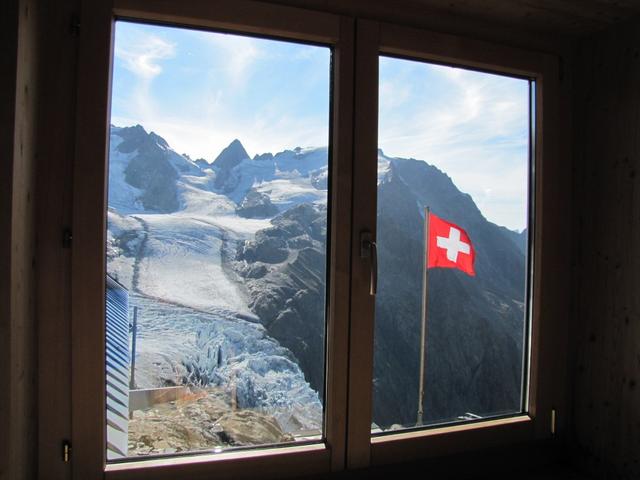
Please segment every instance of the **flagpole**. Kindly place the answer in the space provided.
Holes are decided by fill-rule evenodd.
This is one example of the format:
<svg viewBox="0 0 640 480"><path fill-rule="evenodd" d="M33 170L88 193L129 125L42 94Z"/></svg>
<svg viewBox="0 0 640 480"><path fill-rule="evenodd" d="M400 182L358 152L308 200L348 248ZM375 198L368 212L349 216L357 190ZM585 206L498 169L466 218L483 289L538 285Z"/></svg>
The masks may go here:
<svg viewBox="0 0 640 480"><path fill-rule="evenodd" d="M424 211L424 246L423 250L424 254L423 265L422 301L421 320L420 353L419 388L419 393L417 415L417 426L421 426L423 422L424 379L425 367L426 319L427 321L428 295L428 267L429 231L429 224L430 208L427 206Z"/></svg>

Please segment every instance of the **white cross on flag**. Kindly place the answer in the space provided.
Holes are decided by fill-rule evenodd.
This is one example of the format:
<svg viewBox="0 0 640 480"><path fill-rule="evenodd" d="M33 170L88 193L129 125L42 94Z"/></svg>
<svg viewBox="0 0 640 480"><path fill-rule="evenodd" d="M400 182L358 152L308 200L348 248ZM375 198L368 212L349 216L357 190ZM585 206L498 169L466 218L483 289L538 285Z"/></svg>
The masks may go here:
<svg viewBox="0 0 640 480"><path fill-rule="evenodd" d="M475 251L468 235L463 229L456 225L441 219L432 213L429 213L428 237L428 253L427 268L432 268L436 267L445 268L456 268L472 276L475 276L474 264L475 256Z"/></svg>

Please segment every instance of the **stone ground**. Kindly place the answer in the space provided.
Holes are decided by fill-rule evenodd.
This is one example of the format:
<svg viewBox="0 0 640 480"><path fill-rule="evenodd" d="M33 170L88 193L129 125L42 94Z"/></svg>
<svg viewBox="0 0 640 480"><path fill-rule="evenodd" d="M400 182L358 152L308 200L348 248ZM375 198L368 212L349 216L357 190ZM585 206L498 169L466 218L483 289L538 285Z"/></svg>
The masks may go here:
<svg viewBox="0 0 640 480"><path fill-rule="evenodd" d="M128 452L129 456L139 456L223 449L236 446L255 446L290 442L294 440L291 435L284 433L274 418L259 411L236 409L232 406L228 394L218 389L206 389L197 391L185 399L157 405L145 410L135 410L129 422L129 441Z"/></svg>

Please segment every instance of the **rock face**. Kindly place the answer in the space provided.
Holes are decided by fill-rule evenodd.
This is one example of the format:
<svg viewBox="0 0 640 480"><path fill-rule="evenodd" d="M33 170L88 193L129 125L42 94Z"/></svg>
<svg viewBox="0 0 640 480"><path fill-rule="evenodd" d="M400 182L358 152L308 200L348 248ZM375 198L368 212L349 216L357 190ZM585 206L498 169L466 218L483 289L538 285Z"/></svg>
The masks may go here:
<svg viewBox="0 0 640 480"><path fill-rule="evenodd" d="M501 229L484 218L469 196L459 192L450 179L436 168L416 160L392 160L388 171L378 187L378 227L379 291L376 301L374 388L374 420L381 425L415 423L417 407L423 244L422 234L423 214L418 205L429 205L434 213L463 227L469 233L476 250L476 277L470 277L460 271L448 269L431 269L429 275L429 295L424 417L429 422L454 419L469 413L482 416L519 411L520 406L525 280L524 257L519 248Z"/></svg>
<svg viewBox="0 0 640 480"><path fill-rule="evenodd" d="M238 250L236 268L245 279L251 298L250 306L266 327L269 334L294 353L299 364L311 386L322 394L324 374L324 323L326 215L326 208L303 203L272 219L272 227L258 232L254 240L245 242Z"/></svg>
<svg viewBox="0 0 640 480"><path fill-rule="evenodd" d="M374 422L386 428L393 424L413 425L416 419L417 403L423 245L423 213L419 205L429 205L436 214L466 228L477 251L476 278L454 270L434 269L430 271L430 295L424 418L426 422L449 420L470 414L482 416L518 411L521 407L522 363L525 278L525 257L512 234L486 220L468 195L461 193L446 175L423 161L392 159L378 189L378 230L379 288L376 305L374 384ZM275 218L271 228L259 232L254 239L239 247L237 267L246 280L252 300L251 307L273 337L293 352L313 388L321 389L323 381L326 211L304 203Z"/></svg>
<svg viewBox="0 0 640 480"><path fill-rule="evenodd" d="M267 195L257 192L254 190L250 190L245 197L240 205L236 210L236 213L240 216L247 218L268 218L272 217L278 213L278 208L272 203Z"/></svg>
<svg viewBox="0 0 640 480"><path fill-rule="evenodd" d="M525 228L522 232L518 232L508 229L504 227L500 227L503 232L517 245L521 252L525 255L527 254L526 249L527 249L528 235L528 229Z"/></svg>
<svg viewBox="0 0 640 480"><path fill-rule="evenodd" d="M155 406L143 411L134 411L133 417L129 422L129 456L156 454L166 454L242 446L263 445L288 442L292 441L293 437L283 432L275 418L258 411L232 409L228 396L219 390L210 388L197 394L189 401L175 401Z"/></svg>
<svg viewBox="0 0 640 480"><path fill-rule="evenodd" d="M211 168L211 165L205 159L201 158L194 160L194 163L199 166L202 170Z"/></svg>
<svg viewBox="0 0 640 480"><path fill-rule="evenodd" d="M215 188L222 188L229 177L231 170L239 164L242 160L250 158L249 156L239 140L235 139L219 154L212 164L219 171L214 184Z"/></svg>
<svg viewBox="0 0 640 480"><path fill-rule="evenodd" d="M229 170L236 166L244 159L250 158L249 156L241 143L238 139L234 139L216 158L213 163L214 166L222 170Z"/></svg>
<svg viewBox="0 0 640 480"><path fill-rule="evenodd" d="M116 148L118 153L132 155L124 172L124 179L127 184L140 190L141 194L137 199L146 210L168 213L178 210L179 203L176 184L181 174L197 172L198 167L184 157L175 153L163 138L152 132L148 134L141 125L137 125L133 127L120 128L112 127L112 135L123 139Z"/></svg>

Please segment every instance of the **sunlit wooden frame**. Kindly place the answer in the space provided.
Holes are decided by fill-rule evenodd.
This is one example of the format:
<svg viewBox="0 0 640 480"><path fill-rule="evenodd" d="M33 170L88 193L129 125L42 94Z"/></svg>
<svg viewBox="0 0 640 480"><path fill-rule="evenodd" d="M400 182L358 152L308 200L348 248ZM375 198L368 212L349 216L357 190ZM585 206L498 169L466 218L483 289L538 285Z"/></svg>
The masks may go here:
<svg viewBox="0 0 640 480"><path fill-rule="evenodd" d="M74 166L74 193L72 273L72 427L73 449L72 478L82 480L97 478L210 478L214 475L254 478L258 472L262 478L276 478L343 469L345 460L349 286L351 191L351 129L353 57L353 21L339 16L242 0L205 1L201 0L166 1L122 0L85 0L81 20L83 36L79 52L76 160ZM327 323L327 342L325 418L325 441L314 445L290 446L155 460L151 459L107 465L105 455L104 295L106 202L108 135L113 24L116 17L196 28L210 29L324 44L333 48L331 140L330 234L329 309Z"/></svg>
<svg viewBox="0 0 640 480"><path fill-rule="evenodd" d="M420 459L552 437L552 410L566 412L566 347L569 312L565 299L569 272L569 257L557 248L569 236L568 222L562 222L561 212L554 209L554 205L569 205L570 173L565 162L560 162L561 144L557 132L561 125L559 98L558 57L462 37L366 20L358 20L357 26L355 74L357 81L355 104L354 214L352 232L352 331L358 331L356 338L352 334L350 352L348 467L354 468ZM369 283L368 265L356 255L357 242L361 231L376 232L378 58L383 54L528 78L535 81L535 120L531 172L534 177L530 209L533 233L530 239L530 289L529 362L525 414L464 424L414 430L371 437L371 387L373 364L374 297L365 294Z"/></svg>

